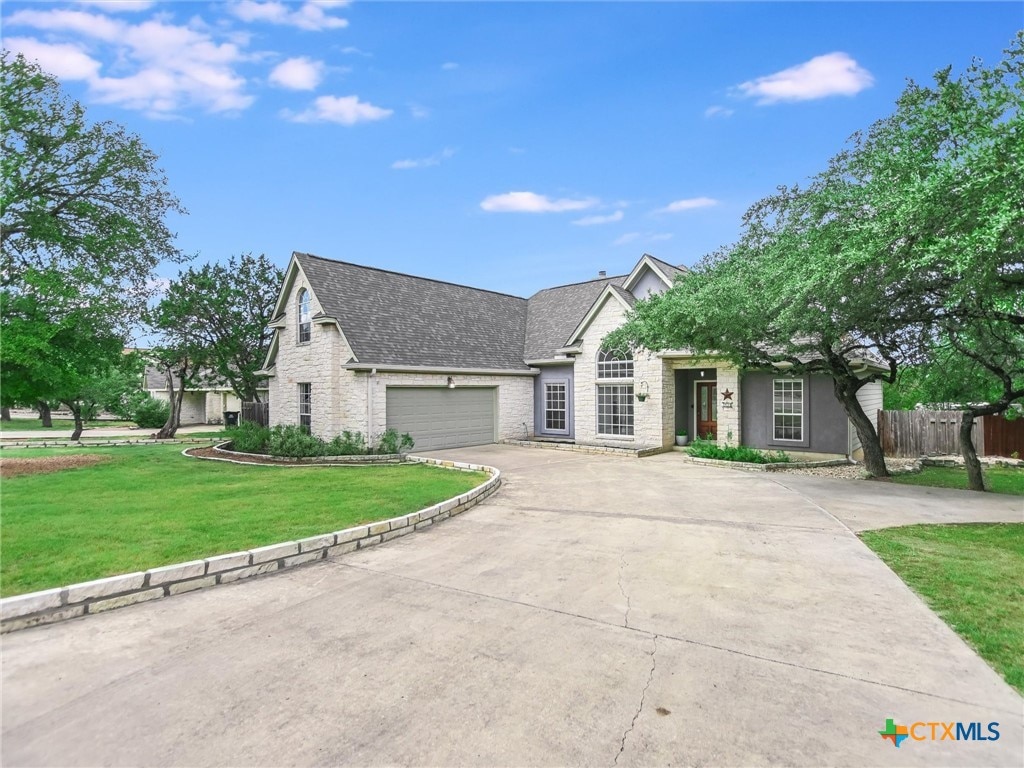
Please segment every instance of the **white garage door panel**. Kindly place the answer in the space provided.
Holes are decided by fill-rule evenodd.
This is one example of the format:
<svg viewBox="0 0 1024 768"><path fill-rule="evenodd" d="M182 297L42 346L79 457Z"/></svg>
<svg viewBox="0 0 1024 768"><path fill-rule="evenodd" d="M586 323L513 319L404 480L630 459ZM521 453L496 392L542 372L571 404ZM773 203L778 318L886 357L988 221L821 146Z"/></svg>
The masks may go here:
<svg viewBox="0 0 1024 768"><path fill-rule="evenodd" d="M409 433L415 441L415 449L426 450L492 443L495 439L495 408L496 388L439 388L387 387L386 425L402 433Z"/></svg>

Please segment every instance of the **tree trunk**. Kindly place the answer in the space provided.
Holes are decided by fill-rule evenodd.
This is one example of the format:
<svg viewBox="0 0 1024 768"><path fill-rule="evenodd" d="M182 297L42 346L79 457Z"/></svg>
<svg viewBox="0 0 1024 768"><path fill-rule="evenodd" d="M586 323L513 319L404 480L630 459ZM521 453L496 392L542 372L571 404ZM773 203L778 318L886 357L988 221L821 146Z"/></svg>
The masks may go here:
<svg viewBox="0 0 1024 768"><path fill-rule="evenodd" d="M959 431L961 450L967 472L969 490L984 492L985 488L983 471L973 441L972 431L975 415L973 411L969 409L962 413Z"/></svg>
<svg viewBox="0 0 1024 768"><path fill-rule="evenodd" d="M82 433L84 430L84 423L82 417L82 411L80 406L76 403L65 403L73 415L75 427L70 439L73 441L78 441L81 437Z"/></svg>
<svg viewBox="0 0 1024 768"><path fill-rule="evenodd" d="M37 403L37 410L43 427L48 428L52 427L52 421L51 410L48 402L44 400L39 400Z"/></svg>
<svg viewBox="0 0 1024 768"><path fill-rule="evenodd" d="M870 475L876 478L883 478L891 476L885 464L884 453L873 421L864 411L857 397L857 393L863 384L862 380L847 381L843 379L833 378L835 393L856 431L863 450L865 467Z"/></svg>
<svg viewBox="0 0 1024 768"><path fill-rule="evenodd" d="M9 407L2 407L0 410L0 420L10 422L11 420L11 415Z"/></svg>
<svg viewBox="0 0 1024 768"><path fill-rule="evenodd" d="M183 382L175 391L170 372L168 370L168 388L170 395L169 399L170 411L168 419L163 426L156 434L156 439L170 439L174 437L180 424L181 407L185 390Z"/></svg>

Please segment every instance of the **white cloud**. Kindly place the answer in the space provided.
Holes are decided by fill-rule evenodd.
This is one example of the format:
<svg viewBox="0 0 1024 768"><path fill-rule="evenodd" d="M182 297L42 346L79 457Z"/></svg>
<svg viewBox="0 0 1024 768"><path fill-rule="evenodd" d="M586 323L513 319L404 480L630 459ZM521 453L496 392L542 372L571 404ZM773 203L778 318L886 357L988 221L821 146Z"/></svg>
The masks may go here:
<svg viewBox="0 0 1024 768"><path fill-rule="evenodd" d="M310 31L320 31L328 29L338 29L347 27L349 22L345 19L328 14L326 10L343 7L348 4L329 0L309 0L297 6L278 0L239 0L229 6L231 12L241 20L251 22L264 22L274 24L291 26Z"/></svg>
<svg viewBox="0 0 1024 768"><path fill-rule="evenodd" d="M77 5L91 6L107 12L136 12L146 10L154 5L154 0L75 0Z"/></svg>
<svg viewBox="0 0 1024 768"><path fill-rule="evenodd" d="M306 57L289 58L274 67L269 76L269 81L274 85L293 90L314 90L323 79L324 67L323 62L312 60Z"/></svg>
<svg viewBox="0 0 1024 768"><path fill-rule="evenodd" d="M612 246L620 246L640 242L647 243L662 242L672 239L673 233L658 233L650 232L646 233L636 232L630 232L624 234L612 242Z"/></svg>
<svg viewBox="0 0 1024 768"><path fill-rule="evenodd" d="M572 224L579 226L592 226L621 221L624 217L624 212L620 210L608 215L600 215L588 216L572 221Z"/></svg>
<svg viewBox="0 0 1024 768"><path fill-rule="evenodd" d="M457 150L450 148L446 148L426 158L398 160L391 164L391 168L397 170L407 170L438 166L444 161L454 156Z"/></svg>
<svg viewBox="0 0 1024 768"><path fill-rule="evenodd" d="M451 71L455 70L459 68L459 64L455 62L446 62L441 65L441 69L445 71Z"/></svg>
<svg viewBox="0 0 1024 768"><path fill-rule="evenodd" d="M704 117L709 118L715 117L722 118L727 118L734 114L735 110L719 105L714 105L707 108L704 112Z"/></svg>
<svg viewBox="0 0 1024 768"><path fill-rule="evenodd" d="M758 99L757 103L761 105L817 99L835 95L852 96L873 85L874 79L870 72L844 52L835 52L815 57L806 62L770 75L764 76L740 84L737 88L741 95Z"/></svg>
<svg viewBox="0 0 1024 768"><path fill-rule="evenodd" d="M421 105L414 103L409 105L410 115L415 119L420 120L429 118L431 113L429 109Z"/></svg>
<svg viewBox="0 0 1024 768"><path fill-rule="evenodd" d="M596 198L574 199L567 198L552 200L545 196L530 192L520 192L514 191L503 194L489 196L480 203L482 209L489 212L548 213L582 210L594 207L599 202Z"/></svg>
<svg viewBox="0 0 1024 768"><path fill-rule="evenodd" d="M4 39L4 46L13 53L20 53L30 60L36 61L42 69L62 80L89 80L97 75L100 69L100 63L91 57L77 46L70 44L49 44L30 38L12 37Z"/></svg>
<svg viewBox="0 0 1024 768"><path fill-rule="evenodd" d="M64 10L42 11L26 10L12 14L7 21L8 27L26 26L47 32L47 43L26 37L17 39L23 52L32 51L37 61L56 74L62 69L65 77L77 77L87 82L91 98L141 111L152 117L163 118L173 117L185 107L197 106L211 112L237 112L251 105L253 97L245 93L246 80L235 71L235 66L248 58L238 44L215 40L212 31L194 26L178 26L156 18L134 23L98 14ZM107 50L116 63L116 76L105 72L93 52L85 53L84 45ZM61 35L75 37L74 43L58 40Z"/></svg>
<svg viewBox="0 0 1024 768"><path fill-rule="evenodd" d="M331 122L349 126L364 122L370 122L385 119L393 114L393 110L380 107L367 102L360 101L359 97L354 95L345 97L327 96L318 97L310 108L298 114L294 114L286 110L282 111L281 116L293 122L306 123Z"/></svg>
<svg viewBox="0 0 1024 768"><path fill-rule="evenodd" d="M514 146L508 148L508 151L513 154L523 154L527 151L525 148Z"/></svg>
<svg viewBox="0 0 1024 768"><path fill-rule="evenodd" d="M716 206L719 201L715 199L707 197L697 197L695 198L683 199L672 202L660 209L653 212L657 214L674 213L702 208Z"/></svg>
<svg viewBox="0 0 1024 768"><path fill-rule="evenodd" d="M354 46L347 46L340 49L340 53L347 55L357 55L365 57L372 57L372 53L366 52Z"/></svg>

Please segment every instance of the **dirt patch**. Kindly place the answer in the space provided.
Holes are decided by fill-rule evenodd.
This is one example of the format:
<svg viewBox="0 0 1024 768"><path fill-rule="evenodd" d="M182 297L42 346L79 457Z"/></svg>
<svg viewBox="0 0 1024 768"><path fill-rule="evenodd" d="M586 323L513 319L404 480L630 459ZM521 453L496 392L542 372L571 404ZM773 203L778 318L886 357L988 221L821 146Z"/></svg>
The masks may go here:
<svg viewBox="0 0 1024 768"><path fill-rule="evenodd" d="M7 478L23 475L28 475L57 472L65 470L94 465L109 460L110 456L91 454L74 454L62 456L30 457L20 458L0 458L0 477Z"/></svg>

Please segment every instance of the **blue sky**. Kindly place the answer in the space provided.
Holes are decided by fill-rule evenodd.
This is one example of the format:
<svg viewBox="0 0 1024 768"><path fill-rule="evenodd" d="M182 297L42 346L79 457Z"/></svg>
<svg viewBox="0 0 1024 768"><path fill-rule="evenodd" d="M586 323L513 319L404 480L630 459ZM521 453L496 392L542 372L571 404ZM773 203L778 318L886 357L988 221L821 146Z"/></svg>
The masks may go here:
<svg viewBox="0 0 1024 768"><path fill-rule="evenodd" d="M126 124L160 154L171 187L191 213L173 222L182 248L209 262L245 251L265 252L283 266L295 250L523 295L548 286L627 271L645 251L672 263L689 264L736 237L744 209L779 185L795 183L819 170L852 132L887 114L908 78L926 81L940 67L965 68L973 55L994 62L1024 21L1020 3L377 3L238 1L214 3L137 1L3 2L3 45L40 60L96 118Z"/></svg>

